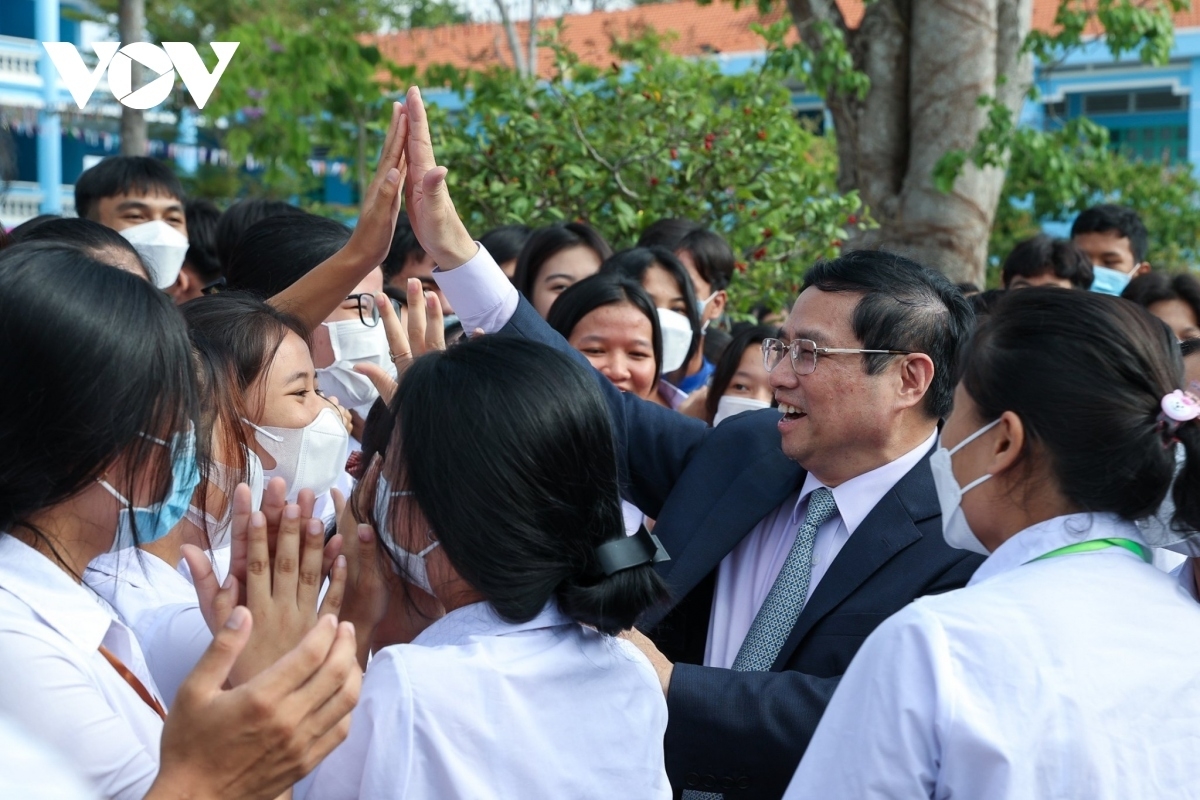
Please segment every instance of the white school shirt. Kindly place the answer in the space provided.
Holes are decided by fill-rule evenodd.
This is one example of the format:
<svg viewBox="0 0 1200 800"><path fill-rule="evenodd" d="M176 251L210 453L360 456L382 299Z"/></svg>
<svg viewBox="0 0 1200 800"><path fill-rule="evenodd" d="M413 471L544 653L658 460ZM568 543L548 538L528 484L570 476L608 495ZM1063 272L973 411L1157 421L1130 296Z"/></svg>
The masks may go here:
<svg viewBox="0 0 1200 800"><path fill-rule="evenodd" d="M0 797L24 800L99 800L99 795L78 776L64 754L56 751L5 715L0 714Z"/></svg>
<svg viewBox="0 0 1200 800"><path fill-rule="evenodd" d="M1075 514L1039 523L1004 542L981 566L964 589L918 599L880 625L865 641L839 685L784 797L857 800L922 798L988 800L1033 800L1037 798L1083 798L1105 800L1196 797L1200 790L1197 767L1200 739L1200 606L1170 577L1120 546L1029 561L1066 545L1097 538L1126 538L1143 543L1138 527L1111 514Z"/></svg>
<svg viewBox="0 0 1200 800"><path fill-rule="evenodd" d="M799 493L791 496L759 522L719 564L711 610L704 664L711 667L731 668L757 614L770 591L791 550L807 510L808 498L815 489L826 486L809 472ZM851 479L831 489L838 510L816 531L808 591L809 598L849 538L880 501L933 448L938 433L935 427L929 437L917 447L889 463Z"/></svg>
<svg viewBox="0 0 1200 800"><path fill-rule="evenodd" d="M113 800L141 800L153 783L159 767L162 721L98 650L102 644L135 674L151 694L158 694L133 633L104 606L102 601L44 556L8 534L0 538L0 710L59 752L69 754L74 767L106 798Z"/></svg>
<svg viewBox="0 0 1200 800"><path fill-rule="evenodd" d="M456 609L434 623L408 645L391 645L376 653L367 670L358 707L353 711L350 735L297 789L297 797L321 800L338 798L494 800L539 798L664 800L671 797L662 751L668 711L658 678L648 660L627 641L602 635L569 619L552 602L529 623L505 623L485 602Z"/></svg>
<svg viewBox="0 0 1200 800"><path fill-rule="evenodd" d="M195 589L188 575L149 552L128 549L119 552L102 554L91 562L84 576L84 581L116 610L121 620L132 629L143 651L148 668L168 707L172 704L181 683L194 668L214 638L200 610ZM223 563L228 571L228 556Z"/></svg>

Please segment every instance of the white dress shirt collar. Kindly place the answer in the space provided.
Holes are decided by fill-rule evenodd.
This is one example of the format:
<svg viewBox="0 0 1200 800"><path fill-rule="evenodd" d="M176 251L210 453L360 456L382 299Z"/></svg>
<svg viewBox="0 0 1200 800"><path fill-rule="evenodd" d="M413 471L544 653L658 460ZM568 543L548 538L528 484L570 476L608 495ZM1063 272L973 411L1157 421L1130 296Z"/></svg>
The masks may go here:
<svg viewBox="0 0 1200 800"><path fill-rule="evenodd" d="M0 535L0 586L27 605L53 629L84 652L95 651L100 647L115 620L113 615L103 606L103 601L73 580L66 572L47 557L11 535Z"/></svg>
<svg viewBox="0 0 1200 800"><path fill-rule="evenodd" d="M523 623L506 622L487 602L479 602L458 608L436 621L414 639L412 644L426 646L461 645L480 635L499 636L577 623L561 612L552 599L533 619Z"/></svg>
<svg viewBox="0 0 1200 800"><path fill-rule="evenodd" d="M853 534L865 518L891 489L910 471L933 446L937 439L938 432L936 427L928 438L913 450L890 462L853 478L831 489L843 524L849 534ZM794 530L802 520L801 511L809 495L817 488L828 488L812 474L808 472L789 524Z"/></svg>
<svg viewBox="0 0 1200 800"><path fill-rule="evenodd" d="M1001 544L976 571L968 583L972 586L1004 573L1008 572L1056 549L1089 540L1105 538L1124 538L1146 545L1137 525L1110 513L1076 513L1052 518L1036 524L1019 532ZM1138 557L1124 548L1112 547L1111 551L1124 553L1133 559Z"/></svg>

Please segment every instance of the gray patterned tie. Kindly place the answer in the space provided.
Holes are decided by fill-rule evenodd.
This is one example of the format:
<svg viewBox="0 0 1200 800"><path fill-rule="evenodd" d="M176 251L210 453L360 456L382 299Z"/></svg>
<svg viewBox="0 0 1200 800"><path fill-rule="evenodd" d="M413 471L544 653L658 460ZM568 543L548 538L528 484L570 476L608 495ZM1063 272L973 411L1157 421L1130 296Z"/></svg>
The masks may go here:
<svg viewBox="0 0 1200 800"><path fill-rule="evenodd" d="M805 603L809 587L815 538L818 528L838 512L832 492L821 486L810 494L804 520L789 553L764 602L759 610L735 659L733 669L739 671L766 671L770 669L795 625Z"/></svg>

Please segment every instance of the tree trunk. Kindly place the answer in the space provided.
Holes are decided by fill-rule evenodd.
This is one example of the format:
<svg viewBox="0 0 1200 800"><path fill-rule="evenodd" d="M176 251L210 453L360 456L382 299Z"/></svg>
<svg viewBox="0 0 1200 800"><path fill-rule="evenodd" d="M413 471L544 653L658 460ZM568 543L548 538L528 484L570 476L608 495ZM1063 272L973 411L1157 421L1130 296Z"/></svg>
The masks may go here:
<svg viewBox="0 0 1200 800"><path fill-rule="evenodd" d="M536 80L538 72L538 8L538 0L530 0L530 11L527 68L527 77Z"/></svg>
<svg viewBox="0 0 1200 800"><path fill-rule="evenodd" d="M857 189L880 228L863 232L850 242L850 247L877 247L901 253L944 272L955 281L984 282L989 235L1004 180L1002 168L980 169L967 165L950 193L940 192L933 183L933 167L950 149L970 150L986 121L986 110L978 105L980 95L993 95L1017 114L1032 76L1032 61L1019 50L1031 26L1032 0L880 0L869 4L858 30L849 30L832 0L790 0L790 8L805 43L815 49L823 45L811 22L822 19L841 26L856 67L870 77L871 89L864 100L830 91L827 100L837 132L840 190Z"/></svg>
<svg viewBox="0 0 1200 800"><path fill-rule="evenodd" d="M510 51L512 55L514 68L520 76L525 77L529 76L519 36L507 8L506 0L495 0Z"/></svg>
<svg viewBox="0 0 1200 800"><path fill-rule="evenodd" d="M146 119L142 110L132 109L122 105L120 130L122 155L145 156L148 152L148 140ZM120 0L118 23L120 39L123 45L142 40L145 27L145 0ZM135 91L143 85L143 72L141 66L135 61L132 66L131 77L131 88Z"/></svg>

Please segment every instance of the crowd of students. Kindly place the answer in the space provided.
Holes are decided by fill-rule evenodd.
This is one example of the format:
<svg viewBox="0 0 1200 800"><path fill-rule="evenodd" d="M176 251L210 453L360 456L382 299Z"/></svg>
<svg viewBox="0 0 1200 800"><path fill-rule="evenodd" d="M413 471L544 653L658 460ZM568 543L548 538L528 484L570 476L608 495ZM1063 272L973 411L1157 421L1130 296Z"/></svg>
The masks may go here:
<svg viewBox="0 0 1200 800"><path fill-rule="evenodd" d="M979 293L897 254L859 250L810 266L794 304L732 325L726 309L735 256L721 235L683 219L660 219L624 250L584 222L470 233L458 217L434 152L419 91L394 109L377 170L354 229L276 201L240 200L225 210L187 197L168 167L150 158L109 157L79 177L75 218L37 218L0 236L0 797L37 798L855 798L1197 797L1200 615L1194 559L1200 557L1200 283L1150 267L1145 227L1131 211L1101 205L1078 216L1069 241L1039 236L1018 245L1002 266L1003 289Z"/></svg>

